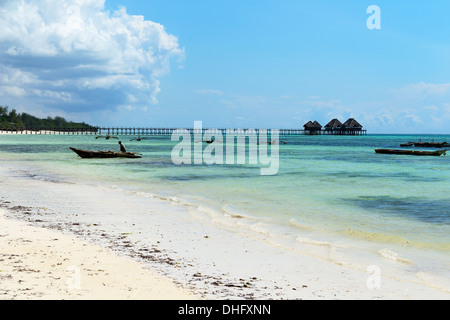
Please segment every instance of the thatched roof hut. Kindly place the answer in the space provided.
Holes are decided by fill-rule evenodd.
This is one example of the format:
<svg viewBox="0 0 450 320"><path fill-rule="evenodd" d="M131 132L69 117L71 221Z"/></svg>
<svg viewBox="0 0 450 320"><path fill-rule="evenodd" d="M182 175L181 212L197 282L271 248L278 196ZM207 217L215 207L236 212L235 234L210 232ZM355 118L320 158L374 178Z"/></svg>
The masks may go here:
<svg viewBox="0 0 450 320"><path fill-rule="evenodd" d="M350 118L341 126L347 130L353 130L358 131L362 130L362 125L357 122L354 118Z"/></svg>
<svg viewBox="0 0 450 320"><path fill-rule="evenodd" d="M303 130L305 134L316 135L365 135L367 130L364 130L361 124L357 122L354 118L349 118L345 123L341 123L338 119L333 119L327 124L323 127L316 121L309 121L303 126L305 130Z"/></svg>
<svg viewBox="0 0 450 320"><path fill-rule="evenodd" d="M312 122L313 121L309 121L303 126L305 131L320 131L322 129L322 125L316 121Z"/></svg>
<svg viewBox="0 0 450 320"><path fill-rule="evenodd" d="M322 125L316 121L313 122L314 126L315 126L321 129L322 127Z"/></svg>
<svg viewBox="0 0 450 320"><path fill-rule="evenodd" d="M325 130L330 131L340 130L342 127L342 123L337 119L333 119L326 125L324 126Z"/></svg>

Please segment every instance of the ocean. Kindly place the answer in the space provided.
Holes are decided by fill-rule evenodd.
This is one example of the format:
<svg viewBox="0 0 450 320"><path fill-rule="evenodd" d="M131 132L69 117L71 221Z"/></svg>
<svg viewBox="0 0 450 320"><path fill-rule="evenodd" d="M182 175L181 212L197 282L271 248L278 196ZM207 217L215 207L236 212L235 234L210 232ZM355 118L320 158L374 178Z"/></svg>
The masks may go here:
<svg viewBox="0 0 450 320"><path fill-rule="evenodd" d="M23 168L30 178L109 188L132 195L137 199L152 198L189 209L191 216L202 221L207 220L219 227L235 229L247 234L251 238L268 239L284 250L296 250L320 256L323 247L334 246L334 255L350 264L358 262L371 265L372 256L382 256L386 262L385 268L392 268L392 262L404 262L401 268L413 274L426 274L436 280L434 284L447 288L450 268L450 158L376 154L374 148L381 147L398 148L401 143L412 141L450 141L450 135L377 135L355 136L279 136L286 144L279 144L279 167L276 175L260 175L260 164L174 164L170 155L177 142L171 141L170 136L150 136L140 141L133 140L136 136L118 136L128 150L143 154L141 159L80 159L69 147L94 150L119 150L118 140L95 139L94 135L0 135L0 162ZM331 259L328 250L325 259Z"/></svg>

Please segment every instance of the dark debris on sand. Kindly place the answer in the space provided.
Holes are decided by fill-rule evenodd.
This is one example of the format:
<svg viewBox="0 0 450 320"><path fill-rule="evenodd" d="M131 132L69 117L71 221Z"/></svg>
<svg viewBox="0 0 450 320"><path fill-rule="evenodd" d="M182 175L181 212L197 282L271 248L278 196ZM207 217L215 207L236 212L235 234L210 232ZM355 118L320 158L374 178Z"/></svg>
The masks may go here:
<svg viewBox="0 0 450 320"><path fill-rule="evenodd" d="M142 263L149 268L158 270L167 276L171 277L178 285L186 287L204 298L217 299L237 299L248 300L279 299L283 297L282 292L284 288L274 285L270 287L263 283L256 277L234 279L226 274L207 274L196 271L196 263L183 258L177 258L175 252L171 252L160 247L160 242L146 245L136 244L129 240L128 234L114 234L103 229L100 223L85 224L79 221L64 221L48 218L56 213L46 208L35 208L15 205L8 201L0 198L0 207L6 209L8 217L25 221L36 226L52 229L71 234L110 249L120 255L130 257ZM176 277L172 276L173 270L179 275L181 269L183 276L181 281Z"/></svg>

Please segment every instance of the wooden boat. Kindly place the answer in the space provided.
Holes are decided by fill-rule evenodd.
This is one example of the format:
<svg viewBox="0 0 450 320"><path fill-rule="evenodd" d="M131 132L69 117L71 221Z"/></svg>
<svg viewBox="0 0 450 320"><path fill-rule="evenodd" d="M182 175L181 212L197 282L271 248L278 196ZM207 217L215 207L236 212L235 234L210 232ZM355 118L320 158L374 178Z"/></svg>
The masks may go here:
<svg viewBox="0 0 450 320"><path fill-rule="evenodd" d="M139 138L130 139L130 141L139 141L147 139L148 139L150 138L142 137L137 137Z"/></svg>
<svg viewBox="0 0 450 320"><path fill-rule="evenodd" d="M376 153L385 154L390 154L407 155L428 156L438 156L445 155L447 150L426 151L418 150L410 150L396 149L382 149L376 148L375 151Z"/></svg>
<svg viewBox="0 0 450 320"><path fill-rule="evenodd" d="M136 153L132 152L127 152L105 151L96 151L82 150L70 147L70 149L76 153L82 158L142 158L142 156Z"/></svg>
<svg viewBox="0 0 450 320"><path fill-rule="evenodd" d="M415 146L413 147L432 148L439 148L450 147L450 144L446 142L424 142L420 141L416 142L408 141L410 142L400 144L401 147L410 147Z"/></svg>
<svg viewBox="0 0 450 320"><path fill-rule="evenodd" d="M268 141L266 142L270 145L282 144L284 144L282 145L287 144L287 142L283 140L278 140L280 141L276 140L271 140L273 141Z"/></svg>
<svg viewBox="0 0 450 320"><path fill-rule="evenodd" d="M414 146L414 142L410 142L406 143L400 144L400 147L410 147Z"/></svg>
<svg viewBox="0 0 450 320"><path fill-rule="evenodd" d="M449 147L450 145L446 142L415 142L414 145L416 147L421 147L438 148Z"/></svg>

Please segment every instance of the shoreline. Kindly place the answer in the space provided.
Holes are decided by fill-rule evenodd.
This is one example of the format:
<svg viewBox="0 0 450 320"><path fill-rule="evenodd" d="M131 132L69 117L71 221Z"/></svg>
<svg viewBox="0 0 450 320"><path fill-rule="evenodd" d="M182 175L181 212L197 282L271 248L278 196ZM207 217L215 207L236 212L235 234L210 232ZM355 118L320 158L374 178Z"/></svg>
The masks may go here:
<svg viewBox="0 0 450 320"><path fill-rule="evenodd" d="M0 130L0 135L89 135L94 136L99 134L88 131L63 131L43 130L16 130L18 131L10 130L12 131L4 130Z"/></svg>
<svg viewBox="0 0 450 320"><path fill-rule="evenodd" d="M5 227L12 221L19 220L21 225L50 231L52 236L47 235L48 247L41 247L39 252L35 252L36 265L55 252L64 248L61 241L50 241L62 235L79 240L84 244L93 244L98 249L103 248L116 257L119 267L131 260L142 268L153 270L160 276L193 293L194 299L291 300L299 299L310 300L339 299L343 300L384 299L449 299L449 290L424 274L396 277L400 274L391 274L385 266L392 265L397 269L412 268L399 259L393 260L390 254L359 264L352 260L346 261L340 254L340 244L302 241L297 243L299 250L292 250L283 246L281 242L264 233L254 232L250 234L243 229L221 224L194 208L151 197L144 197L112 187L82 184L45 177L16 162L2 161L3 165L0 171L0 207L11 220L5 220ZM375 275L370 267L377 264L381 265L380 286L373 288L368 285ZM41 274L51 274L53 270L46 265L40 272L27 274L38 288ZM91 270L106 270L107 259L96 259L97 266L89 268L93 278L102 276ZM68 295L60 292L52 299L79 299L78 295ZM55 293L49 284L39 293L44 296L50 296ZM128 284L119 281L121 277L114 276L109 280L118 284L118 290ZM0 276L10 275L15 280L21 274L10 267L11 274L0 272ZM15 239L23 245L29 243L23 234ZM144 281L134 289L136 293L145 291ZM6 245L9 255L19 255L13 247ZM1 236L9 233L8 228L0 233L0 242L8 238ZM59 269L60 274L67 278L66 269ZM39 299L39 295L29 295L28 299ZM168 292L166 297L161 299L173 299ZM233 218L240 223L243 218ZM0 263L0 271L6 269ZM31 266L23 270L35 270ZM123 296L132 299L138 296ZM1 249L0 254L5 254L5 250ZM146 279L151 282L150 274Z"/></svg>

